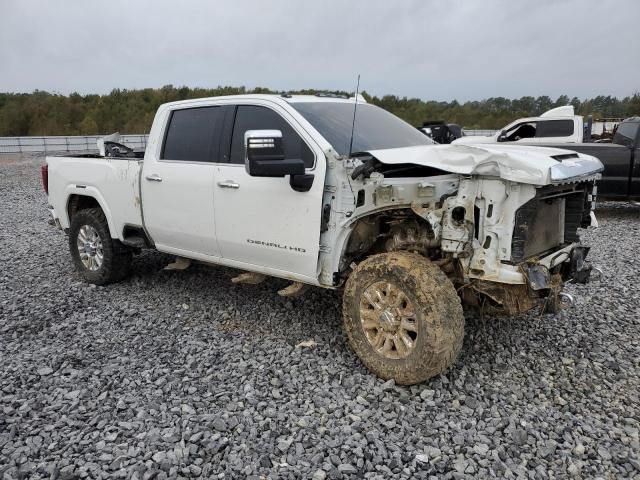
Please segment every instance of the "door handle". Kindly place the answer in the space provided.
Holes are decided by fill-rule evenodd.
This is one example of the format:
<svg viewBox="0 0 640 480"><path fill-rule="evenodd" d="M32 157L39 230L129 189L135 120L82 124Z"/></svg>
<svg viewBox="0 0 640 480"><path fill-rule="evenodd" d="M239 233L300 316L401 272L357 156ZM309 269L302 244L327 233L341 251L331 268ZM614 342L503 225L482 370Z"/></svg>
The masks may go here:
<svg viewBox="0 0 640 480"><path fill-rule="evenodd" d="M222 181L217 183L218 186L222 188L239 189L240 185L233 181L230 180L226 181Z"/></svg>
<svg viewBox="0 0 640 480"><path fill-rule="evenodd" d="M146 180L154 182L162 182L162 178L160 176L156 174L145 176Z"/></svg>

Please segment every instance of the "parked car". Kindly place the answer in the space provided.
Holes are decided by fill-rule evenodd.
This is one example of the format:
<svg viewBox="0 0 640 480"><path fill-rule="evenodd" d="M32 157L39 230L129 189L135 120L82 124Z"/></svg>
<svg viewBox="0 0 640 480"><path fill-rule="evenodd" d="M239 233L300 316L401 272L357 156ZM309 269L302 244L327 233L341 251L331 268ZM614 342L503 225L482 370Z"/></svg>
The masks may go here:
<svg viewBox="0 0 640 480"><path fill-rule="evenodd" d="M442 121L425 121L419 129L422 132L437 143L440 144L450 144L454 140L462 136L462 128L456 124L448 124Z"/></svg>
<svg viewBox="0 0 640 480"><path fill-rule="evenodd" d="M240 95L174 102L159 106L143 157L111 139L103 142L104 155L47 156L42 172L53 221L68 234L70 254L79 273L90 283L103 284L123 279L130 270L132 255L146 247L175 255L183 268L193 261L246 270L234 280L252 284L270 275L294 282L280 294L299 295L307 285L343 290L343 323L351 346L366 366L377 375L404 384L419 383L441 372L454 362L462 346L464 323L462 305L511 316L538 306L555 312L569 296L562 292L564 281L588 282L593 267L585 260L589 249L579 242L578 228L591 224L592 190L602 166L596 158L580 153L570 155L564 150L500 145L481 148L435 144L412 126L376 106L347 99L307 96ZM355 135L351 135L356 108Z"/></svg>
<svg viewBox="0 0 640 480"><path fill-rule="evenodd" d="M476 145L480 146L491 143L546 146L565 149L595 156L605 165L602 177L598 182L598 197L602 199L623 200L640 200L640 117L629 118L618 124L612 139L602 142L584 141L593 139L584 135L585 128L590 132L590 126L584 123L582 117L573 115L573 107L561 107L546 112L541 117L516 120L491 137L469 136L455 140L453 144Z"/></svg>

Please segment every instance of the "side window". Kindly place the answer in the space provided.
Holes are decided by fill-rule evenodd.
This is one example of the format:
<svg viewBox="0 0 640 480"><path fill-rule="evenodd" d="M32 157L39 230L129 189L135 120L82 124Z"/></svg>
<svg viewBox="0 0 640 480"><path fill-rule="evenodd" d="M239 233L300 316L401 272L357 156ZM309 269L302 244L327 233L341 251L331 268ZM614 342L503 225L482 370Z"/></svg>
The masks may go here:
<svg viewBox="0 0 640 480"><path fill-rule="evenodd" d="M244 135L246 131L251 130L276 129L282 132L284 150L286 159L303 159L306 168L312 168L314 161L314 154L304 141L282 117L274 111L262 106L256 106L240 105L237 109L232 137L231 148L230 162L236 164L244 164Z"/></svg>
<svg viewBox="0 0 640 480"><path fill-rule="evenodd" d="M515 141L528 138L532 138L536 136L536 122L528 122L515 125L505 133L503 141Z"/></svg>
<svg viewBox="0 0 640 480"><path fill-rule="evenodd" d="M220 130L222 123L221 107L213 106L175 110L171 113L160 159L199 162L214 161L218 155Z"/></svg>
<svg viewBox="0 0 640 480"><path fill-rule="evenodd" d="M536 138L553 137L567 137L574 134L574 120L546 120L544 121L539 121L537 125Z"/></svg>

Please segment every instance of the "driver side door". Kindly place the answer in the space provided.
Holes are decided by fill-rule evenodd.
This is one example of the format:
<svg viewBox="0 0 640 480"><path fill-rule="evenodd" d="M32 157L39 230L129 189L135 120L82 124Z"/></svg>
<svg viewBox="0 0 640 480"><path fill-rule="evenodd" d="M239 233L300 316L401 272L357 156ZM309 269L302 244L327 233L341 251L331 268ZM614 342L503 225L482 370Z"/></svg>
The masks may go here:
<svg viewBox="0 0 640 480"><path fill-rule="evenodd" d="M280 106L266 102L262 104L248 104L234 105L228 112L225 122L225 133L222 140L225 151L215 166L214 178L214 215L217 241L221 255L229 265L289 278L298 278L304 281L317 282L322 202L325 168L324 155L312 138L296 121L292 115ZM251 130L278 130L282 132L282 140L286 159L303 159L305 164L305 172L315 176L310 191L302 192L293 190L289 183L289 176L277 177L259 177L249 175L245 166L245 152L244 141L245 133Z"/></svg>

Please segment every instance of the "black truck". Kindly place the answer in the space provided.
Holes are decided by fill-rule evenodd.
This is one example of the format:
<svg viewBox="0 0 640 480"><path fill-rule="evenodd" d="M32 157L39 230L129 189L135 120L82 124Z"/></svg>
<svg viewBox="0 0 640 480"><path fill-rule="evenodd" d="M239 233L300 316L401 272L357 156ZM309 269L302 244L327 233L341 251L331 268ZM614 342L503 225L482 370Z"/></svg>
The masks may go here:
<svg viewBox="0 0 640 480"><path fill-rule="evenodd" d="M423 133L437 143L442 144L449 144L454 140L462 136L462 128L456 124L448 124L443 121L424 121L422 127L417 128Z"/></svg>
<svg viewBox="0 0 640 480"><path fill-rule="evenodd" d="M640 117L632 117L620 122L610 143L591 142L579 143L538 143L534 145L566 149L594 156L600 160L604 166L602 177L597 183L598 200L607 200L640 201Z"/></svg>
<svg viewBox="0 0 640 480"><path fill-rule="evenodd" d="M549 144L548 146L564 148L597 157L603 164L605 168L602 174L602 179L597 182L598 192L598 199L625 200L640 201L640 117L633 117L625 120L620 123L610 143L597 143Z"/></svg>

